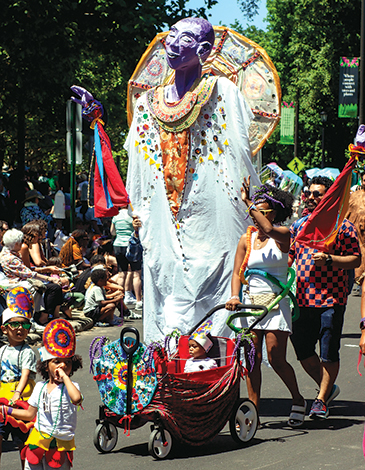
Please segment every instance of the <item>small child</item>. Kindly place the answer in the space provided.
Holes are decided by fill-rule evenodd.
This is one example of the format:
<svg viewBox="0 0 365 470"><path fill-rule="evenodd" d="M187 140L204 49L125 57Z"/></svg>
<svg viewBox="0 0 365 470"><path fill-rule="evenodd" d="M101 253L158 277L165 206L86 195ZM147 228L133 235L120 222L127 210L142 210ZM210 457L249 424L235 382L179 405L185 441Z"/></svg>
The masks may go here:
<svg viewBox="0 0 365 470"><path fill-rule="evenodd" d="M213 343L209 337L205 333L201 332L198 334L193 334L189 339L189 353L192 357L186 361L184 371L185 373L205 370L217 368L218 367L216 362L214 359L207 357L207 353L213 345Z"/></svg>
<svg viewBox="0 0 365 470"><path fill-rule="evenodd" d="M71 381L70 377L77 370L82 367L82 358L75 354L76 340L75 333L70 323L63 319L55 319L46 326L43 335L43 346L39 350L41 359L37 362L37 370L45 380L37 383L28 402L29 406L28 410L20 409L4 406L2 410L2 415L10 415L16 419L31 420L36 416L35 425L29 436L22 454L25 459L25 470L50 470L54 468L61 470L67 470L71 469L75 444L74 438L77 418L76 414L78 405L81 405L83 398L77 383Z"/></svg>
<svg viewBox="0 0 365 470"><path fill-rule="evenodd" d="M8 308L3 311L2 318L3 325L1 327L2 332L7 336L9 345L5 345L0 348L0 361L1 365L0 376L0 398L6 398L11 405L22 399L27 400L30 396L35 385L36 369L36 356L32 349L25 342L31 326L30 318L32 312L31 308L26 310L22 310L24 314L18 313ZM7 439L10 432L21 452L29 433L24 433L17 427L12 427L9 423L5 424L0 422L0 458L1 458L3 438ZM16 288L26 292L31 298L31 294L24 288Z"/></svg>
<svg viewBox="0 0 365 470"><path fill-rule="evenodd" d="M91 273L91 283L86 292L85 299L85 305L83 310L85 315L101 326L119 325L124 321L114 315L114 311L123 299L123 293L116 292L112 294L106 294L105 287L107 285L108 275L105 268L96 266ZM99 323L101 322L108 322L106 323Z"/></svg>

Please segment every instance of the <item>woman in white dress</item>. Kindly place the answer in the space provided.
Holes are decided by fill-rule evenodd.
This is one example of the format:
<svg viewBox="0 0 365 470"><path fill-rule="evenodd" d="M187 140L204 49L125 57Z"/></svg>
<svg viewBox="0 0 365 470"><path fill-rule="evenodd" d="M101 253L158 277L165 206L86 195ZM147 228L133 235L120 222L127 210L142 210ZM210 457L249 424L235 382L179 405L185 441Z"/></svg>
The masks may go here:
<svg viewBox="0 0 365 470"><path fill-rule="evenodd" d="M288 257L290 242L290 235L289 228L280 224L292 215L293 195L269 185L262 185L254 194L251 201L249 197L250 178L243 182L242 199L248 207L248 211L256 227L242 235L237 248L231 284L231 297L225 305L228 310L235 310L237 304L241 303L240 297L242 265L250 269L256 268L269 273L285 285L287 281ZM299 391L295 373L291 365L286 360L287 341L291 331L291 312L288 298L285 298L279 302L278 308L271 310L264 320L254 327L255 363L247 378L247 385L249 397L258 408L260 400L261 378L262 346L265 337L268 359L275 372L279 375L291 394L293 402L288 422L291 427L297 427L303 424L306 408L306 403ZM281 289L262 276L252 275L248 278L249 296L278 293ZM255 318L249 318L248 325L253 322ZM252 303L251 298L242 302Z"/></svg>

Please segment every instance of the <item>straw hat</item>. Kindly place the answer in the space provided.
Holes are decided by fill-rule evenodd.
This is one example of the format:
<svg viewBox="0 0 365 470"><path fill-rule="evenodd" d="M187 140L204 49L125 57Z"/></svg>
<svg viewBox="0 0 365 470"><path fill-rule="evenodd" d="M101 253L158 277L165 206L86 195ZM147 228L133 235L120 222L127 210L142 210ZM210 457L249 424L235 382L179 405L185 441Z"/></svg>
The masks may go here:
<svg viewBox="0 0 365 470"><path fill-rule="evenodd" d="M25 195L25 199L22 201L25 202L32 199L36 198L40 199L44 199L44 196L36 190L34 189L31 190L26 192Z"/></svg>

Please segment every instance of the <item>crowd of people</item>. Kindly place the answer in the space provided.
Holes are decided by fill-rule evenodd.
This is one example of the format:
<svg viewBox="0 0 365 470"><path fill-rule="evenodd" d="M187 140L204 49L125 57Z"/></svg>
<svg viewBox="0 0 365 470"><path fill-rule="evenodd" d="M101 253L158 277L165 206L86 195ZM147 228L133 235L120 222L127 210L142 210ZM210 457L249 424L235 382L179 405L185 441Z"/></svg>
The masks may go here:
<svg viewBox="0 0 365 470"><path fill-rule="evenodd" d="M83 309L85 315L91 317L96 325L108 326L121 325L124 317L141 318L143 304L142 300L141 255L137 261L130 261L125 257L131 235L138 241L138 234L141 224L139 219L130 215L127 206L120 208L119 214L112 219L99 219L94 217L94 210L90 205L87 174L78 175L75 230L70 233L69 228L70 196L66 178L62 174L38 175L28 175L24 181L24 198L14 213L14 217L5 217L10 213L11 205L10 191L3 186L3 206L8 206L9 210L1 214L5 218L0 221L0 279L3 290L18 285L28 288L34 297L35 307L31 326L37 331L42 331L46 324L57 317L72 319L73 309ZM0 299L0 310L5 308L6 291ZM93 281L94 270L98 274L102 273L103 280Z"/></svg>

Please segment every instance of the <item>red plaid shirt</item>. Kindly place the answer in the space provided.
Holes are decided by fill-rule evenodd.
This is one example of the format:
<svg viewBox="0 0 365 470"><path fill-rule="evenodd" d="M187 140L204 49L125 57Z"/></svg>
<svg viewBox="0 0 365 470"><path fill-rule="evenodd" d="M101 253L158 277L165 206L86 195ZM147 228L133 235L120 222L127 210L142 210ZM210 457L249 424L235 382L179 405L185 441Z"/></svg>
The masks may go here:
<svg viewBox="0 0 365 470"><path fill-rule="evenodd" d="M348 271L343 269L330 266L315 266L312 255L319 250L306 247L295 242L293 243L297 235L302 228L308 217L308 215L295 222L290 228L292 244L288 255L295 260L297 272L297 292L296 296L299 306L304 307L327 307L335 304L340 305L346 305L349 292L348 280ZM331 248L331 254L339 256L355 255L360 257L360 250L358 238L354 225L345 218L335 240Z"/></svg>

